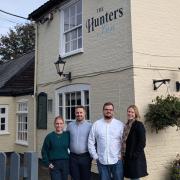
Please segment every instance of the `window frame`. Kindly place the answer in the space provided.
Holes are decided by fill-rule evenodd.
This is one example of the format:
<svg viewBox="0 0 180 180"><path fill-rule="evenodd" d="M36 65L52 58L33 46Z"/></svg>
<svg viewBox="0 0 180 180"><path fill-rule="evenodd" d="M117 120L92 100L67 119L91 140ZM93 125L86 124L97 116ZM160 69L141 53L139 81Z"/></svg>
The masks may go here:
<svg viewBox="0 0 180 180"><path fill-rule="evenodd" d="M62 58L73 55L84 52L83 49L83 2L82 0L72 0L72 1L67 3L62 6L61 6L59 10L60 10L60 54ZM82 47L66 53L65 50L65 41L64 24L64 12L66 8L70 7L79 2L80 1L81 3L82 8L81 17L82 15L81 20L81 24L76 26L77 27L72 28L70 32L75 29L78 29L80 26L82 31L81 34L82 41L81 44L82 42ZM78 41L78 36L77 39Z"/></svg>
<svg viewBox="0 0 180 180"><path fill-rule="evenodd" d="M70 93L80 91L81 93L81 103L84 107L85 106L84 97L85 93L83 92L88 91L89 93L89 119L87 120L87 119L85 120L89 121L91 122L91 118L90 111L91 113L90 100L90 85L84 84L74 84L76 85L71 85L62 87L56 90L55 93L55 101L56 99L55 104L56 104L55 107L56 107L55 110L55 115L58 116L59 114L59 94L63 94L63 102L62 106L63 110L63 117L66 123L74 121L75 120L66 120L66 115L65 106L66 108L65 101L65 95L66 93Z"/></svg>
<svg viewBox="0 0 180 180"><path fill-rule="evenodd" d="M5 108L6 109L5 114L4 116L2 115L0 111L0 119L1 117L5 117L5 130L1 130L0 128L0 135L7 134L9 134L8 129L8 107L10 106L1 104L0 107L1 108ZM1 121L0 124L1 126Z"/></svg>
<svg viewBox="0 0 180 180"><path fill-rule="evenodd" d="M28 122L28 100L24 99L23 100L17 101L16 104L16 144L25 145L27 146L28 144L28 126L29 126ZM26 139L18 139L18 133L23 133L23 130L26 135ZM26 124L27 129L24 128L24 129L20 131L19 128L19 126L18 125L23 123ZM26 104L26 108L27 108L26 110L19 110L19 105L22 104ZM23 122L22 122L18 121L21 119L20 118L22 118ZM26 119L27 118L25 123L24 119L24 115ZM22 128L24 127L22 126L21 126Z"/></svg>

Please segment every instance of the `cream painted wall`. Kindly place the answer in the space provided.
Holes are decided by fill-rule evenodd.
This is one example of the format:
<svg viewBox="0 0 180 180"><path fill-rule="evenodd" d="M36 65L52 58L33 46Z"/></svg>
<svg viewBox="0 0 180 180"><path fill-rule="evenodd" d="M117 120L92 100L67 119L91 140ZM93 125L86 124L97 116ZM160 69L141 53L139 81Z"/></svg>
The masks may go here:
<svg viewBox="0 0 180 180"><path fill-rule="evenodd" d="M54 107L55 107L55 90L66 85L80 83L88 83L91 87L90 92L91 118L93 122L101 116L103 102L110 100L115 104L116 110L116 117L126 121L126 109L129 104L137 104L140 110L143 122L144 120L143 116L147 109L147 105L158 95L167 95L167 92L180 96L175 90L175 82L180 80L180 71L177 70L180 65L179 57L180 41L179 31L180 29L180 13L178 9L180 4L178 0L172 2L165 0L156 1L154 0L148 2L144 0L138 1L131 1L121 0L111 1L105 0L93 1L83 0L83 53L72 56L66 58L66 72L71 71L73 78L71 82L62 80L56 73L54 63L58 58L60 42L59 11L54 12L54 19L49 24L38 25L38 36L37 57L38 62L37 71L37 93L44 92L48 93L48 98L52 98ZM154 180L164 180L169 178L167 167L170 161L174 158L179 148L180 133L173 128L169 128L166 130L158 133L160 134L152 133L147 126L147 147L145 148L147 159L149 176L143 179ZM100 16L110 11L120 7L124 8L124 16L107 24L111 28L111 32L102 33L102 27L97 27L94 32L88 33L85 27L87 19ZM40 154L42 143L46 134L53 130L53 121L55 114L54 108L52 113L48 115L48 130L37 130L37 150ZM153 90L152 79L171 79L168 90L167 86L163 85L156 91ZM97 8L101 8L105 9L101 13L97 13Z"/></svg>
<svg viewBox="0 0 180 180"><path fill-rule="evenodd" d="M33 103L34 105L34 100L32 96L28 95L29 96L10 97L0 97L0 105L8 105L8 133L6 134L0 134L0 151L6 152L10 152L15 151L20 153L21 152L22 153L26 151L31 151L35 150L34 147L34 143L35 139L34 134L34 130L35 126L33 125L36 125L34 121L34 108ZM20 100L28 100L28 146L20 145L21 144L16 144L16 124L17 120L16 111L16 102Z"/></svg>
<svg viewBox="0 0 180 180"><path fill-rule="evenodd" d="M175 86L175 82L180 79L180 72L176 70L172 70L164 69L161 70L153 68L144 69L142 68L135 68L134 71L135 96L135 101L139 108L140 106L140 111L143 122L144 120L144 114L146 113L148 104L151 104L153 99L157 96L162 96L161 95L165 96L168 94L175 95L180 97L180 93L176 91ZM158 180L165 180L170 178L169 175L168 167L170 163L175 157L180 148L180 131L176 131L176 128L171 127L161 131L157 134L151 131L146 124L147 134L147 139L146 152L148 167L149 176L146 179L150 180L155 178L153 177L158 177ZM171 79L170 83L166 85L164 84L155 91L153 89L153 79Z"/></svg>
<svg viewBox="0 0 180 180"><path fill-rule="evenodd" d="M131 11L132 31L133 51L134 61L134 65L138 65L147 67L152 66L175 68L180 65L180 38L179 34L180 30L180 14L179 10L180 2L179 0L174 0L173 2L166 0L160 0L156 1L156 0L149 1L143 0L140 1L136 0L132 0L131 3Z"/></svg>
<svg viewBox="0 0 180 180"><path fill-rule="evenodd" d="M15 132L16 122L14 121L15 117L15 103L14 98L10 97L0 97L0 105L8 105L8 133L6 134L0 134L0 151L5 152L9 152L14 150L14 146Z"/></svg>
<svg viewBox="0 0 180 180"><path fill-rule="evenodd" d="M77 54L66 58L66 71L72 71L72 78L83 76L101 71L110 70L132 66L131 42L130 19L130 14L129 5L128 1L122 0L118 0L113 3L102 0L100 4L98 1L89 1L85 0L87 1L83 1L83 47L84 53ZM37 36L38 36L37 55L38 61L37 80L37 84L40 84L57 81L59 77L56 73L54 62L57 61L60 51L60 13L58 9L54 13L54 19L48 23L44 23L43 25L38 25ZM101 27L96 28L94 32L88 33L86 27L86 22L89 18L94 17L99 17L103 15L107 12L113 11L118 9L123 8L124 15L120 18L118 18L110 22L106 23L105 29L111 29L110 32L103 31ZM99 7L104 7L104 11L100 13L96 12Z"/></svg>
<svg viewBox="0 0 180 180"><path fill-rule="evenodd" d="M149 2L145 1L131 1L132 32L133 52L133 59L135 68L134 73L135 95L135 102L140 108L143 122L144 120L143 116L147 109L147 105L158 95L166 96L169 93L180 97L180 93L175 90L175 82L180 80L180 71L177 69L180 65L180 55L179 51L180 47L179 43L180 39L179 33L180 27L180 23L178 20L180 16L179 8L180 2L176 0L173 2L159 0L161 1L153 1ZM167 130L160 131L157 135L154 131L153 134L147 126L147 142L146 151L149 175L146 179L150 180L155 179L162 180L169 179L168 165L175 157L180 148L179 142L180 140L180 133L174 128L167 128ZM158 90L154 91L153 88L153 79L171 79L170 83L166 85L163 84Z"/></svg>
<svg viewBox="0 0 180 180"><path fill-rule="evenodd" d="M114 73L109 73L100 75L96 75L91 77L86 77L74 80L71 84L71 85L79 83L82 84L88 84L91 86L90 91L90 106L91 112L90 113L91 121L93 122L102 117L102 109L104 102L108 101L112 101L114 103L115 107L115 116L117 119L121 119L124 123L126 119L126 107L130 104L134 104L135 99L134 101L133 85L134 87L132 76L133 72L131 68L127 70ZM39 157L40 155L41 148L45 137L48 133L54 130L53 123L55 115L56 117L55 110L55 106L57 106L55 103L55 98L56 100L55 93L56 89L58 89L64 86L64 85L68 85L67 82L59 82L61 83L53 84L49 84L46 86L39 86L38 91L41 92L45 92L48 94L48 98L52 98L53 102L53 113L48 113L48 126L47 130L42 130L38 129L37 132L37 150L39 153ZM128 83L124 83L125 80Z"/></svg>

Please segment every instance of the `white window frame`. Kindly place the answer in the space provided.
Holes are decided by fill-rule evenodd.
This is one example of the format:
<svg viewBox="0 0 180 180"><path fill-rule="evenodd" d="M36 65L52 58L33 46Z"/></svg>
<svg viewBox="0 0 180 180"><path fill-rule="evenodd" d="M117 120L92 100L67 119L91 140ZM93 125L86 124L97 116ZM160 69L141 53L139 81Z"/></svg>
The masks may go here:
<svg viewBox="0 0 180 180"><path fill-rule="evenodd" d="M83 0L73 0L68 3L67 3L62 6L61 6L59 10L60 10L60 54L62 58L73 55L78 53L82 53L83 51L83 4ZM69 7L75 4L80 1L81 1L82 7L82 13L81 11L82 16L82 20L81 24L71 29L71 30L75 29L79 29L77 28L80 27L82 28L82 46L81 48L77 48L77 49L66 53L65 50L65 43L64 22L64 10Z"/></svg>
<svg viewBox="0 0 180 180"><path fill-rule="evenodd" d="M84 97L84 92L87 91L89 92L89 120L87 121L91 121L90 112L91 112L90 103L90 85L84 84L74 84L76 85L71 85L60 88L55 91L55 115L58 116L59 114L59 94L62 94L63 96L63 106L62 104L63 110L63 117L66 123L73 121L74 120L66 120L65 107L66 107L65 104L65 93L69 93L79 91L81 92L81 105L85 106Z"/></svg>
<svg viewBox="0 0 180 180"><path fill-rule="evenodd" d="M17 106L16 108L17 108L16 114L17 118L16 125L16 143L19 144L24 145L28 145L28 105L28 100L24 99L16 102ZM26 122L27 129L25 129L19 130L19 126L17 125L21 124L22 129L23 128L22 123L26 123L25 122L19 122L19 117L20 119L22 115L22 118L24 118L23 116L25 115L26 119L27 117L27 122ZM22 104L26 104L26 107L27 109L23 110L19 109L19 105ZM22 139L19 139L18 137L18 133L23 133L27 135L23 138L22 136Z"/></svg>
<svg viewBox="0 0 180 180"><path fill-rule="evenodd" d="M1 119L1 118L5 118L5 130L1 130L0 128L0 135L7 134L9 134L8 129L8 105L0 105L0 108L5 108L5 114L1 114L1 111L0 114L0 121ZM0 124L1 126L1 121Z"/></svg>

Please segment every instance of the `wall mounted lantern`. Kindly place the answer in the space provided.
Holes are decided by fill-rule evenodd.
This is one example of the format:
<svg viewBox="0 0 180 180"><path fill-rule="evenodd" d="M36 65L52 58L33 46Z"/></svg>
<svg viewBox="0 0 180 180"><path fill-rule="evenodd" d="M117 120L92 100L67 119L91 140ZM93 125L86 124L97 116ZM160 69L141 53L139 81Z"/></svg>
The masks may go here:
<svg viewBox="0 0 180 180"><path fill-rule="evenodd" d="M180 82L178 81L176 81L176 91L179 92L180 90Z"/></svg>
<svg viewBox="0 0 180 180"><path fill-rule="evenodd" d="M170 81L170 79L164 79L160 80L153 80L154 90L156 90L163 84L169 83ZM159 85L157 85L158 82Z"/></svg>
<svg viewBox="0 0 180 180"><path fill-rule="evenodd" d="M62 60L61 56L59 54L59 56L58 60L54 63L56 67L57 73L57 75L58 73L60 77L63 76L70 81L71 79L71 72L70 72L66 74L65 75L64 70L65 64L66 62Z"/></svg>

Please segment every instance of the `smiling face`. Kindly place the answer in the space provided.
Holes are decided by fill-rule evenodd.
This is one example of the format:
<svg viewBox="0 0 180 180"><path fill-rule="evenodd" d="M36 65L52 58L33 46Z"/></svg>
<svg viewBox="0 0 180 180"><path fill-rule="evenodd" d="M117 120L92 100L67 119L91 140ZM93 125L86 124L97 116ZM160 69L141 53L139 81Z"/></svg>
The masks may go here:
<svg viewBox="0 0 180 180"><path fill-rule="evenodd" d="M76 120L79 122L83 121L85 118L85 110L82 108L76 108L75 111Z"/></svg>
<svg viewBox="0 0 180 180"><path fill-rule="evenodd" d="M54 122L55 131L58 133L61 133L63 131L64 127L64 123L63 119L59 118L57 118Z"/></svg>
<svg viewBox="0 0 180 180"><path fill-rule="evenodd" d="M131 106L129 109L128 107L127 114L127 118L130 119L135 119L136 117L135 111Z"/></svg>
<svg viewBox="0 0 180 180"><path fill-rule="evenodd" d="M113 118L114 112L114 107L111 105L106 105L108 106L104 106L103 112L104 118L105 120L109 120Z"/></svg>

